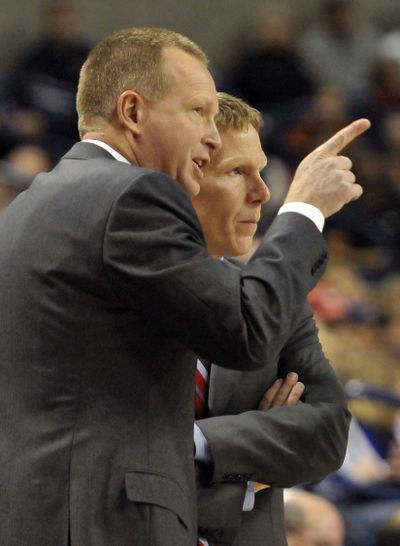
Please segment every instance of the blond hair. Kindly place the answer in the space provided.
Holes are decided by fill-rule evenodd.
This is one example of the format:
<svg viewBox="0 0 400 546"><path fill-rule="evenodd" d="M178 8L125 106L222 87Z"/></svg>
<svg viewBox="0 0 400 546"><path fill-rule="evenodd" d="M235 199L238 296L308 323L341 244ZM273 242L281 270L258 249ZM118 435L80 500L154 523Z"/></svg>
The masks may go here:
<svg viewBox="0 0 400 546"><path fill-rule="evenodd" d="M263 124L262 116L260 112L251 106L244 100L222 92L217 93L218 98L219 110L215 120L218 129L221 130L233 128L241 131L246 129L250 126L253 126L259 133Z"/></svg>
<svg viewBox="0 0 400 546"><path fill-rule="evenodd" d="M167 47L176 47L188 53L207 66L208 60L204 52L193 42L183 35L169 30L158 28L131 28L117 31L102 40L90 53L81 70L77 95L77 109L79 120L79 131L81 136L94 128L97 119L109 121L118 101L119 96L126 90L134 90L150 98L162 98L173 81L164 69L162 54L163 49Z"/></svg>

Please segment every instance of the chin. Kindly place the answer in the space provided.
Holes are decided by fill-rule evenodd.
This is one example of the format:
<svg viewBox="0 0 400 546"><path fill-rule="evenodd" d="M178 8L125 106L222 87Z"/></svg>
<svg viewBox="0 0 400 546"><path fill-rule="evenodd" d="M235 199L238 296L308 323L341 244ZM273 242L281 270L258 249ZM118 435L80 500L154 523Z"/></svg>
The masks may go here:
<svg viewBox="0 0 400 546"><path fill-rule="evenodd" d="M231 254L232 257L236 257L239 258L244 261L248 261L254 252L255 250L253 247L252 243L241 246L240 248L236 249L238 251L234 254Z"/></svg>
<svg viewBox="0 0 400 546"><path fill-rule="evenodd" d="M237 245L236 248L236 256L241 256L248 253L252 250L253 246L252 244L252 240L246 240L243 244Z"/></svg>
<svg viewBox="0 0 400 546"><path fill-rule="evenodd" d="M238 248L237 247L230 249L230 251L231 252L223 254L226 256L235 257L239 258L251 251L251 247L245 248Z"/></svg>

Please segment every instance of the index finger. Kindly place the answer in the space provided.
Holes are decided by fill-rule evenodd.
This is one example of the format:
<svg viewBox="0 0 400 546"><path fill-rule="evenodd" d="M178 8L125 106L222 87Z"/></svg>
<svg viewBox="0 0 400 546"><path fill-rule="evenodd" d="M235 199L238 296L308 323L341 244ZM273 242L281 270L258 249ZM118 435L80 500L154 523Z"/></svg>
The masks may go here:
<svg viewBox="0 0 400 546"><path fill-rule="evenodd" d="M351 123L336 133L336 134L326 141L315 150L319 155L336 155L351 142L366 131L371 125L370 120L362 118Z"/></svg>

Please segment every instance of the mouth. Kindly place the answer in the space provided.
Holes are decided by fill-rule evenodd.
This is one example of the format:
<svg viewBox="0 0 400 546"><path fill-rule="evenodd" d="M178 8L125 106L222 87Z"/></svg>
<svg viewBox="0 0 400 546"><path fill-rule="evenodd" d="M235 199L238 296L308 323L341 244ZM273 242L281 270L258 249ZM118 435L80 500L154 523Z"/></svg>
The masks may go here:
<svg viewBox="0 0 400 546"><path fill-rule="evenodd" d="M192 160L193 163L195 167L196 174L201 178L205 177L202 169L210 163L210 160L207 158L197 158Z"/></svg>
<svg viewBox="0 0 400 546"><path fill-rule="evenodd" d="M252 224L257 225L259 221L259 218L254 218L256 219L249 219L240 221L240 223L245 224Z"/></svg>
<svg viewBox="0 0 400 546"><path fill-rule="evenodd" d="M255 217L257 218L250 218L239 221L240 231L243 235L253 237L255 234L257 230L260 217Z"/></svg>

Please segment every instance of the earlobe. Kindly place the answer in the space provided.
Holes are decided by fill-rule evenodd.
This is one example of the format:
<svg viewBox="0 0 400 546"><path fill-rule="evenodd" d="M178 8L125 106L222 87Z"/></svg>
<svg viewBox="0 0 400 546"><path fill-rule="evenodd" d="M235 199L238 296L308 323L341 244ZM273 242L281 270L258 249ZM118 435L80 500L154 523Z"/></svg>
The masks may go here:
<svg viewBox="0 0 400 546"><path fill-rule="evenodd" d="M132 90L125 90L120 96L117 103L117 112L118 120L122 127L129 130L134 134L139 134L140 130L140 124L142 100L139 94Z"/></svg>

